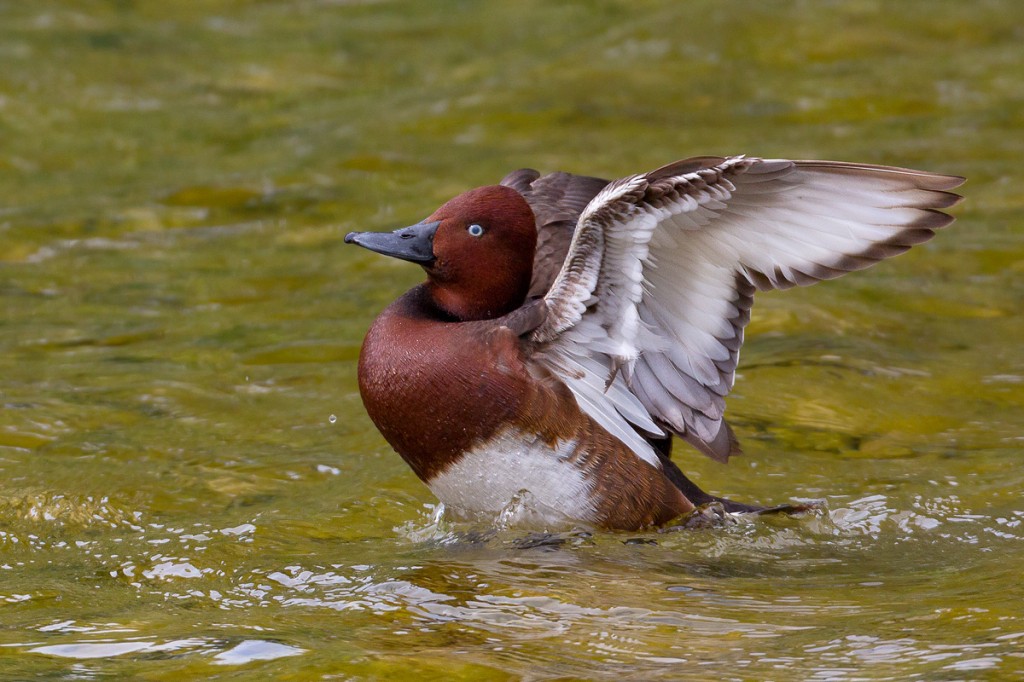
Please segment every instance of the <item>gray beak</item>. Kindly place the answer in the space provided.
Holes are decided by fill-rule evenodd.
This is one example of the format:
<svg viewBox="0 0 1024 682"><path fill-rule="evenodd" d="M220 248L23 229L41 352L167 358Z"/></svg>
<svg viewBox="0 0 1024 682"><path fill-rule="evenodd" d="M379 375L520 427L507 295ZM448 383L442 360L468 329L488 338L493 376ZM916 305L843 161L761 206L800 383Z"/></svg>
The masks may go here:
<svg viewBox="0 0 1024 682"><path fill-rule="evenodd" d="M434 222L423 222L391 232L351 232L345 236L344 243L353 243L380 254L412 262L426 265L434 261L433 240L440 221Z"/></svg>

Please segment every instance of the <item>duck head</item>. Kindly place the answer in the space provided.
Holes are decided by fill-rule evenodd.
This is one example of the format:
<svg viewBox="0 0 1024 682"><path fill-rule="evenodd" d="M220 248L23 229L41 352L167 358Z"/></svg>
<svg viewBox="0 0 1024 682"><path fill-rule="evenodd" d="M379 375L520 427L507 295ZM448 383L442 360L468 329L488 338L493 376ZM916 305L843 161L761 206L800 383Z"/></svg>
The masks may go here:
<svg viewBox="0 0 1024 682"><path fill-rule="evenodd" d="M529 290L537 237L533 212L524 198L514 189L503 186L487 186L474 189L453 198L420 223L391 232L353 232L346 235L345 242L357 244L375 252L420 264L427 273L427 290L436 306L455 319L466 321L496 318L514 310L523 303Z"/></svg>

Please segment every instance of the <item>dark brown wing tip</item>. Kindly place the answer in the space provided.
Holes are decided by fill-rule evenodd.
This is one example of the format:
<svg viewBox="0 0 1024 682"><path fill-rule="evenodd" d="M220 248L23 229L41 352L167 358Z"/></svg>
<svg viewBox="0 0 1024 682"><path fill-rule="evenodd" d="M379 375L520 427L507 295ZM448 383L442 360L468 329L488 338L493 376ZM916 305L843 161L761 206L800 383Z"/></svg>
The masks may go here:
<svg viewBox="0 0 1024 682"><path fill-rule="evenodd" d="M967 178L963 176L934 174L932 176L937 180L936 184L930 189L943 190L949 190L954 189L966 183ZM960 196L955 194L952 196Z"/></svg>
<svg viewBox="0 0 1024 682"><path fill-rule="evenodd" d="M923 207L918 209L920 216L913 220L905 223L905 227L909 230L933 230L940 229L947 226L952 223L956 218L938 209L929 207Z"/></svg>
<svg viewBox="0 0 1024 682"><path fill-rule="evenodd" d="M937 209L945 209L955 206L963 201L964 197L956 193L940 190L936 190L932 192L934 200L930 207Z"/></svg>
<svg viewBox="0 0 1024 682"><path fill-rule="evenodd" d="M727 463L730 457L743 454L738 440L730 425L723 419L718 433L711 442L704 441L689 431L679 435L702 454L720 463Z"/></svg>

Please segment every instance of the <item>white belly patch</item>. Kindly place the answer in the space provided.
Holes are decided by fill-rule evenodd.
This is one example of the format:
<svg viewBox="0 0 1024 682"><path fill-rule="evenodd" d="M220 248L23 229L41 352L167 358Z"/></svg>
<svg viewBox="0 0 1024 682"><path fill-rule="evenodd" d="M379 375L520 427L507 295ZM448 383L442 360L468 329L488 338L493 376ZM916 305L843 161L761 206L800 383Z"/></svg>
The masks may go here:
<svg viewBox="0 0 1024 682"><path fill-rule="evenodd" d="M572 458L576 445L575 440L561 441L553 448L533 435L509 429L469 451L429 482L430 489L447 507L457 512L495 516L505 511L514 503L523 504L516 522L564 525L573 521L592 523L598 520L591 495L592 487Z"/></svg>

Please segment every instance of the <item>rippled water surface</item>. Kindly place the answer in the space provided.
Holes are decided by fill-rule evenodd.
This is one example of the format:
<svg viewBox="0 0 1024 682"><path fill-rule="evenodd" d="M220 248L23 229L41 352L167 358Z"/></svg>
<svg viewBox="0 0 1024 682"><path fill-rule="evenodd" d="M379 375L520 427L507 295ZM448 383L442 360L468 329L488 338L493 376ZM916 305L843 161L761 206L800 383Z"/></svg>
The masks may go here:
<svg viewBox="0 0 1024 682"><path fill-rule="evenodd" d="M586 679L867 680L1024 679L1024 224L1024 51L1024 6L1014 2L528 2L136 1L0 2L0 679ZM818 287L759 296L729 413L747 453L725 468L678 449L683 468L714 492L752 501L822 500L815 513L664 532L552 535L453 524L437 514L432 497L371 427L356 393L355 364L363 332L378 310L421 277L416 268L341 244L351 229L388 229L418 221L444 199L524 165L617 177L692 154L742 153L907 165L970 176L957 223L925 247L864 273Z"/></svg>

